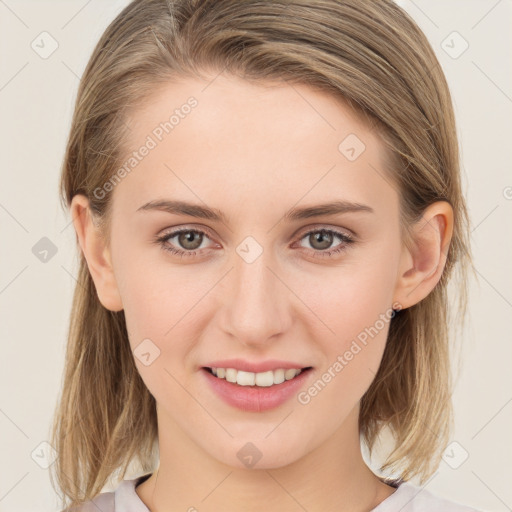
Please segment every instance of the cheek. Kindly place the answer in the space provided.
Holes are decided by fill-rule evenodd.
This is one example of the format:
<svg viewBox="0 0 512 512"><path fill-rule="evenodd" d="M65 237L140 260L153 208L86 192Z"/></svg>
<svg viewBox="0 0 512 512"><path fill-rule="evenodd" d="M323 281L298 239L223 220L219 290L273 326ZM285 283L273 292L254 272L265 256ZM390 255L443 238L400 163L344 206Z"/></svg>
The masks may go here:
<svg viewBox="0 0 512 512"><path fill-rule="evenodd" d="M162 260L142 263L140 259L126 257L123 262L123 269L119 276L119 287L123 302L125 318L130 344L139 373L150 391L157 394L162 385L174 382L172 376L181 382L192 369L188 367L189 356L199 338L198 334L202 328L200 321L204 305L200 300L205 294L204 284L207 280L196 281L190 274L175 266L167 265Z"/></svg>
<svg viewBox="0 0 512 512"><path fill-rule="evenodd" d="M298 294L315 314L310 323L310 337L320 345L324 356L319 373L321 381L317 387L322 390L323 400L339 404L343 403L345 412L358 401L371 384L378 370L385 347L391 319L393 294L396 276L397 253L393 244L381 245L380 250L365 255L359 253L357 258L347 259L344 264L326 270L324 276L304 274L299 281L301 285ZM339 415L344 412L338 409Z"/></svg>
<svg viewBox="0 0 512 512"><path fill-rule="evenodd" d="M147 388L159 403L164 403L168 400L176 401L181 395L182 389L178 383L185 382L190 369L186 367L187 355L193 347L195 342L191 301L185 296L192 293L187 287L180 284L179 273L175 272L163 274L154 267L149 272L134 271L124 285L122 293L128 336L137 369Z"/></svg>
<svg viewBox="0 0 512 512"><path fill-rule="evenodd" d="M305 289L310 289L311 297L317 297L315 306L311 308L322 321L316 322L310 335L321 348L324 357L311 386L303 391L298 397L299 402L306 406L312 417L319 417L326 408L330 411L329 427L334 428L339 425L360 400L373 381L380 365L385 347L392 313L390 286L391 276L383 277L381 270L355 272L343 273L338 283L335 278L329 282L329 292L322 288L313 289L313 281L305 284Z"/></svg>
<svg viewBox="0 0 512 512"><path fill-rule="evenodd" d="M171 264L162 249L151 246L141 248L135 247L118 255L119 264L113 263L117 267L116 278L123 303L127 325L134 342L141 337L162 340L170 335L174 326L181 327L181 319L186 320L192 312L187 313L200 295L202 290L201 283L194 279L193 273L181 267L177 263Z"/></svg>
<svg viewBox="0 0 512 512"><path fill-rule="evenodd" d="M378 253L378 257L369 258L355 262L351 261L336 267L323 270L323 274L315 273L304 273L295 281L301 284L297 293L314 314L319 321L319 327L329 334L341 344L355 337L367 327L374 325L384 313L391 314L391 308L396 277L395 264L389 259L382 257L382 253Z"/></svg>

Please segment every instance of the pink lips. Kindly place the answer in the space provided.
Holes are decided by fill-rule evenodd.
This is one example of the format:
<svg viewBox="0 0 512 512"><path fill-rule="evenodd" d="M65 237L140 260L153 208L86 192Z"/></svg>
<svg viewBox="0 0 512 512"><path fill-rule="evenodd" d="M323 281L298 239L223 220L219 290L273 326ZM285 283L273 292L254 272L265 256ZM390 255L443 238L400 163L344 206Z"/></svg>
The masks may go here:
<svg viewBox="0 0 512 512"><path fill-rule="evenodd" d="M200 373L203 374L211 388L219 398L229 405L248 412L261 412L278 407L297 394L311 374L311 369L303 370L300 374L293 378L280 384L274 385L268 387L250 386L243 386L229 382L212 374L208 369L202 368ZM273 368L283 368L283 362L272 362ZM267 369L270 363L268 361L262 366ZM229 365L225 366L218 364L220 368L233 367ZM299 366L290 365L290 367L298 368ZM226 363L220 361L218 363Z"/></svg>
<svg viewBox="0 0 512 512"><path fill-rule="evenodd" d="M260 362L252 362L241 359L230 359L228 360L221 360L213 361L203 366L205 367L212 368L212 367L219 368L232 368L243 371L257 373L279 369L300 369L310 366L299 363L274 359Z"/></svg>

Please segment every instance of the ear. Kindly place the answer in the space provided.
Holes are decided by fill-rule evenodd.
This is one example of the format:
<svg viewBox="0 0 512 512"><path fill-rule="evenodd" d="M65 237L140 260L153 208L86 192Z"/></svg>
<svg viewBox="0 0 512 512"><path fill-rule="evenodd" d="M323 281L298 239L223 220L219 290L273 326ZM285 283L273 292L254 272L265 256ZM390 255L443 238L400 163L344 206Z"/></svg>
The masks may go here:
<svg viewBox="0 0 512 512"><path fill-rule="evenodd" d="M411 247L403 246L398 275L394 296L394 302L398 302L403 310L421 301L432 291L440 279L445 266L449 246L453 232L453 209L447 201L439 201L427 206L421 218L412 228L412 236Z"/></svg>
<svg viewBox="0 0 512 512"><path fill-rule="evenodd" d="M87 262L88 268L95 285L99 300L104 307L111 311L121 311L123 308L120 294L119 293L113 270L110 250L91 211L88 198L84 195L78 194L73 197L70 208L74 226L81 249Z"/></svg>

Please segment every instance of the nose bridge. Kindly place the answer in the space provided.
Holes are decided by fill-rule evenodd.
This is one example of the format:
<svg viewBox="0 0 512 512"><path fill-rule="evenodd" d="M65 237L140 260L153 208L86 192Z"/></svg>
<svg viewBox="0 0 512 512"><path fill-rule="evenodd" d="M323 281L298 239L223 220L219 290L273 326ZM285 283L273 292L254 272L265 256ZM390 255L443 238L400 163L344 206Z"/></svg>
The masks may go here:
<svg viewBox="0 0 512 512"><path fill-rule="evenodd" d="M256 241L249 239L241 243L237 248L228 284L225 290L226 295L223 301L227 320L225 329L242 342L249 343L261 343L284 330L287 319L288 309L285 303L287 295L283 289L284 285L275 275L278 271L270 250L264 250Z"/></svg>

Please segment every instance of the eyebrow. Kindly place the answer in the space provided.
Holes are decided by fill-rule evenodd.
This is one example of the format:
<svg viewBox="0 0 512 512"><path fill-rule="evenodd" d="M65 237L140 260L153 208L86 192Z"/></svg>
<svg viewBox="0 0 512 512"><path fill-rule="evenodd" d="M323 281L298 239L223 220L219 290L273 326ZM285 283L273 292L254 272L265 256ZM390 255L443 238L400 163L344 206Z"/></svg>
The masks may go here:
<svg viewBox="0 0 512 512"><path fill-rule="evenodd" d="M173 214L185 215L229 224L228 220L224 213L217 209L177 200L155 200L146 203L137 209L137 211L149 211L153 210L162 211ZM374 210L369 206L362 204L341 200L312 206L304 207L295 207L286 212L283 218L288 221L296 221L315 217L324 216L354 212L365 212L374 213Z"/></svg>

